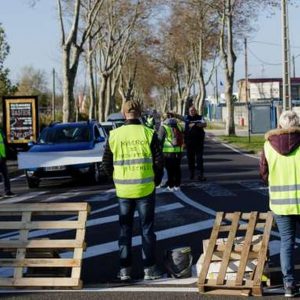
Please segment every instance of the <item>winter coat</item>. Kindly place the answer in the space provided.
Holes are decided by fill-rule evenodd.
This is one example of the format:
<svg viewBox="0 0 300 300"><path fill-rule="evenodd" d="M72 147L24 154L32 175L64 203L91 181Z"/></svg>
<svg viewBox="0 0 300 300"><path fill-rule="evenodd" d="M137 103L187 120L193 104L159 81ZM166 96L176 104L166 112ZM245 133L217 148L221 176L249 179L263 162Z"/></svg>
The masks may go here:
<svg viewBox="0 0 300 300"><path fill-rule="evenodd" d="M275 129L270 131L265 134L265 140L269 141L271 145L279 154L283 155L287 155L294 151L294 150L300 146L300 128L296 127L286 129ZM264 183L268 184L269 171L268 167L268 163L265 156L264 149L261 154L260 163L260 176L264 182Z"/></svg>

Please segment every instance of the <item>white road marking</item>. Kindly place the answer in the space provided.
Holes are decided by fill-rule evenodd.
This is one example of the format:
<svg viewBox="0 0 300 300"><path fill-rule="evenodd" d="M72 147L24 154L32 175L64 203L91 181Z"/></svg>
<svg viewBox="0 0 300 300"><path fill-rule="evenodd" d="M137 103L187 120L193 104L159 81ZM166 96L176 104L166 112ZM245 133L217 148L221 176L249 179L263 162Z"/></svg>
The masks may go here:
<svg viewBox="0 0 300 300"><path fill-rule="evenodd" d="M110 216L99 218L88 220L86 224L86 228L87 228L98 225L102 225L114 222L117 222L119 217L118 215L113 215L111 216ZM29 232L29 238L34 238L44 236L48 236L52 234L55 234L71 230L69 229L59 229L55 230L37 230ZM182 204L178 203L172 203L174 204L170 204L158 207L155 209L155 213L159 213L177 209L185 207ZM12 237L17 236L19 235L19 231L13 231L15 232L11 232L0 235L0 239L2 239L6 237ZM77 219L77 217L73 217L69 218L63 220L68 220ZM138 217L138 212L135 212L134 217ZM102 211L104 210L103 208Z"/></svg>
<svg viewBox="0 0 300 300"><path fill-rule="evenodd" d="M233 151L242 155L245 156L252 158L259 159L259 157L257 156L245 153L240 150L233 147L225 143L221 142L219 142L221 141L215 138L212 138L212 140L213 140L230 149Z"/></svg>
<svg viewBox="0 0 300 300"><path fill-rule="evenodd" d="M242 181L238 183L240 184L240 185L247 188L251 190L259 193L265 196L268 196L269 192L268 191L268 187L263 186L260 181Z"/></svg>
<svg viewBox="0 0 300 300"><path fill-rule="evenodd" d="M25 194L26 195L18 196L14 197L3 200L0 201L2 205L3 204L8 204L20 202L25 201L29 199L35 198L48 192L46 191L43 191L39 192L33 192Z"/></svg>
<svg viewBox="0 0 300 300"><path fill-rule="evenodd" d="M42 202L51 202L58 201L71 198L72 197L74 197L80 194L80 192L65 192L67 193L63 193L58 195L52 196L46 199L41 201Z"/></svg>
<svg viewBox="0 0 300 300"><path fill-rule="evenodd" d="M211 220L207 220L198 222L182 226L174 227L156 232L157 240L162 240L170 238L188 234L204 230L211 228L213 226L214 220L210 219ZM118 241L112 241L114 242L109 242L88 247L84 253L84 259L102 255L117 251L118 251ZM133 247L141 245L141 236L135 236L132 240L132 245ZM67 252L62 254L62 257L70 257L72 254L72 252Z"/></svg>

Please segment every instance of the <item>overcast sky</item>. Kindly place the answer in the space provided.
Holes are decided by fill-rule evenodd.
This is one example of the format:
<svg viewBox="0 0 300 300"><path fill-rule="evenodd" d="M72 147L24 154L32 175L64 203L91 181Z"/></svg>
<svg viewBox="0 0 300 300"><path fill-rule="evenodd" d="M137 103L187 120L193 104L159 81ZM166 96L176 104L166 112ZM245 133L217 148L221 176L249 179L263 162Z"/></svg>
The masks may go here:
<svg viewBox="0 0 300 300"><path fill-rule="evenodd" d="M10 77L14 80L17 78L21 68L30 65L37 69L45 70L49 77L49 82L51 82L51 76L53 67L60 73L60 68L61 58L59 48L59 40L60 36L56 8L56 1L50 0L42 0L33 8L29 7L29 0L0 0L1 7L0 12L0 21L3 25L7 36L7 40L11 48L9 56L5 61L5 65L11 70ZM282 77L281 56L282 52L281 45L281 15L280 10L271 17L261 16L257 25L257 32L252 35L248 42L248 70L251 78L260 77ZM300 7L289 7L289 15L291 54L296 56L299 55L296 59L296 76L300 76L300 36L299 32L300 24ZM242 50L242 52L238 54L235 81L244 77L244 54ZM218 78L222 81L223 73L221 65L218 71ZM219 87L221 93L222 87Z"/></svg>

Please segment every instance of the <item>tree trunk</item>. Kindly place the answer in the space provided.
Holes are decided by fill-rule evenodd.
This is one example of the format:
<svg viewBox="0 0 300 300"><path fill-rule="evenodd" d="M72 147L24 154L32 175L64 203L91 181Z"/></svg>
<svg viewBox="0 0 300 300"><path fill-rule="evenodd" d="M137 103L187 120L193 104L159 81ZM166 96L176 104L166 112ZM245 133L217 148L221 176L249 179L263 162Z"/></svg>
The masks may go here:
<svg viewBox="0 0 300 300"><path fill-rule="evenodd" d="M87 63L88 71L89 91L89 95L90 99L89 106L89 119L92 119L96 117L95 114L95 110L96 98L94 77L93 70L93 59L92 44L92 40L89 36L89 44L87 54Z"/></svg>
<svg viewBox="0 0 300 300"><path fill-rule="evenodd" d="M105 104L107 85L107 76L101 74L100 84L99 93L99 99L98 116L98 121L101 122L105 121Z"/></svg>

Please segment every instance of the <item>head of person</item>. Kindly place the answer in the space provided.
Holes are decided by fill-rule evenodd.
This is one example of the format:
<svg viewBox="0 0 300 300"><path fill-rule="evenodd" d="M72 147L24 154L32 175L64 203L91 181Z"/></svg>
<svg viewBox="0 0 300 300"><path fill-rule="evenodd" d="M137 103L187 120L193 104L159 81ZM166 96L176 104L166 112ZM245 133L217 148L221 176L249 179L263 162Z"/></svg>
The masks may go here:
<svg viewBox="0 0 300 300"><path fill-rule="evenodd" d="M190 107L189 110L189 115L191 116L195 116L197 113L197 111L194 105Z"/></svg>
<svg viewBox="0 0 300 300"><path fill-rule="evenodd" d="M125 119L139 119L141 116L142 109L141 106L140 102L139 102L135 100L129 100L125 102L124 102L122 106L122 114L124 115Z"/></svg>
<svg viewBox="0 0 300 300"><path fill-rule="evenodd" d="M282 114L280 116L278 124L278 127L284 129L288 129L292 127L299 127L300 123L299 122L299 117L296 112L289 110L282 112Z"/></svg>

